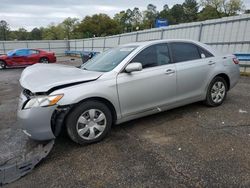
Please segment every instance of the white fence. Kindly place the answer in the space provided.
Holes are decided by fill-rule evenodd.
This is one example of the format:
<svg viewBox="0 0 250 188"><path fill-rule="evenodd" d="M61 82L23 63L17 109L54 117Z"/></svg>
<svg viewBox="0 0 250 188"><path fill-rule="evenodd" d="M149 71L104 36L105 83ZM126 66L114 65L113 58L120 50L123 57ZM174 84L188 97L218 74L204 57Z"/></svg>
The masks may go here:
<svg viewBox="0 0 250 188"><path fill-rule="evenodd" d="M56 52L58 54L62 54L66 50L101 51L122 44L133 42L160 39L190 39L197 40L210 45L218 50L228 53L250 53L250 15L248 14L243 15L210 20L169 26L162 28L152 29L129 33L106 37L99 37L95 38L71 40L35 41L10 41L0 42L0 54L12 49L21 48L39 48Z"/></svg>
<svg viewBox="0 0 250 188"><path fill-rule="evenodd" d="M68 44L69 44L67 40L41 40L37 41L1 41L0 44L0 54L4 54L9 51L14 49L27 48L36 48L43 49L49 51L53 51L58 54L62 54L66 51L65 50L69 48Z"/></svg>

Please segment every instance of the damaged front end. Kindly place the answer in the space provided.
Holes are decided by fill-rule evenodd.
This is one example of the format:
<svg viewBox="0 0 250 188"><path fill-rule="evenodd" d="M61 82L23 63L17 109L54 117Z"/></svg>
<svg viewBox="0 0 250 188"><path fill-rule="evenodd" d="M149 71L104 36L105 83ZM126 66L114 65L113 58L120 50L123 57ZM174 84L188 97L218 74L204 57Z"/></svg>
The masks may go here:
<svg viewBox="0 0 250 188"><path fill-rule="evenodd" d="M73 106L74 105L67 105L63 106L58 106L54 111L51 118L51 128L53 133L55 137L59 136L59 135L61 132L64 126L64 123L67 116L69 112Z"/></svg>
<svg viewBox="0 0 250 188"><path fill-rule="evenodd" d="M19 101L18 114L18 121L22 128L24 133L34 140L39 140L41 141L54 139L60 132L63 125L63 122L72 105L68 105L62 106L57 105L58 96L63 96L61 95L49 95L46 93L33 93L25 88L20 95Z"/></svg>

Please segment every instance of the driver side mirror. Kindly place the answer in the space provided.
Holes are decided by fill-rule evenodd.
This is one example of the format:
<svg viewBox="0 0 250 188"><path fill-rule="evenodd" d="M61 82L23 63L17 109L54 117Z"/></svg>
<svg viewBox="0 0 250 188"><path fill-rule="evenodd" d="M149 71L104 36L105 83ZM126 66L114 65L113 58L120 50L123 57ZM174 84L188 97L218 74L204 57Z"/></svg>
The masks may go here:
<svg viewBox="0 0 250 188"><path fill-rule="evenodd" d="M125 70L128 74L129 73L137 71L141 71L142 69L142 64L137 62L132 62L134 63L130 63L126 66Z"/></svg>

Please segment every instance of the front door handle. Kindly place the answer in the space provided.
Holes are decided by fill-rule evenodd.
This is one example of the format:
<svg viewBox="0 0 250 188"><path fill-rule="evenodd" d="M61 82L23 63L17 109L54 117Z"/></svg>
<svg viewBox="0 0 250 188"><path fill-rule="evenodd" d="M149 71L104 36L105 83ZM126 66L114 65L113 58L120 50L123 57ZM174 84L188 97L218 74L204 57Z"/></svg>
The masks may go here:
<svg viewBox="0 0 250 188"><path fill-rule="evenodd" d="M209 60L208 65L214 65L216 63L214 61L210 61Z"/></svg>
<svg viewBox="0 0 250 188"><path fill-rule="evenodd" d="M167 74L171 74L175 73L175 70L171 69L167 69L165 73Z"/></svg>

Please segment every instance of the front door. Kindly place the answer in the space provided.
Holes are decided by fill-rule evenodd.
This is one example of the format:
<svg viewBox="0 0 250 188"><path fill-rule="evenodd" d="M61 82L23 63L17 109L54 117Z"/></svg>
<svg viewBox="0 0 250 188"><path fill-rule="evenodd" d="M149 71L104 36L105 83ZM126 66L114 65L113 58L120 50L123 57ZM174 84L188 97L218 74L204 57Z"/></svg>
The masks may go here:
<svg viewBox="0 0 250 188"><path fill-rule="evenodd" d="M11 59L11 60L15 66L22 66L28 64L27 61L28 50L26 49L19 49L21 50L16 50L16 51L13 55Z"/></svg>

